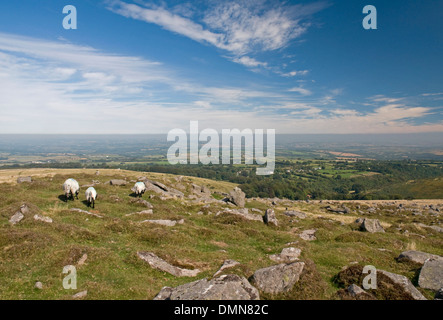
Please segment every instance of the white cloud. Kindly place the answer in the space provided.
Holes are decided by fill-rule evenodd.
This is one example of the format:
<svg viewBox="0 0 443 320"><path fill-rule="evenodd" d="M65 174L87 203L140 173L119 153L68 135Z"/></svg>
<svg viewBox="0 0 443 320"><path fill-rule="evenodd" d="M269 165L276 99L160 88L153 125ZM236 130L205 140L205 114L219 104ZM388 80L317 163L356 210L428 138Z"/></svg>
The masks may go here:
<svg viewBox="0 0 443 320"><path fill-rule="evenodd" d="M300 71L295 70L290 72L285 73L283 72L279 72L279 74L285 77L292 77L301 75L302 76L307 74L310 72L307 70L298 70Z"/></svg>
<svg viewBox="0 0 443 320"><path fill-rule="evenodd" d="M212 2L207 10L201 13L203 17L200 21L195 21L190 18L194 16L191 5L178 5L169 10L163 6L158 6L148 3L143 5L132 4L118 0L109 1L108 9L125 17L156 24L164 29L184 36L199 42L208 44L233 54L231 60L251 68L268 67L268 63L258 61L254 58L245 55L258 52L278 50L284 48L294 39L298 38L306 32L310 25L308 20L311 15L327 7L328 3L320 2L308 4L291 5L286 3L259 1L234 1ZM306 74L304 70L285 73L277 71L281 75L287 77Z"/></svg>
<svg viewBox="0 0 443 320"><path fill-rule="evenodd" d="M167 30L186 36L196 41L208 43L218 47L223 47L223 35L206 30L200 25L187 18L185 18L177 14L172 13L162 7L146 8L133 4L129 4L122 1L112 1L110 6L108 8L112 11L123 16L134 19L156 24Z"/></svg>
<svg viewBox="0 0 443 320"><path fill-rule="evenodd" d="M394 98L386 97L382 95L378 95L376 96L370 98L370 99L375 102L393 103L398 102L402 100L402 98Z"/></svg>
<svg viewBox="0 0 443 320"><path fill-rule="evenodd" d="M254 50L267 51L279 49L287 45L289 41L298 37L305 33L307 29L306 25L299 22L303 15L291 16L283 6L269 7L265 9L260 3L240 2L226 1L228 2L221 2L206 14L203 20L207 26L224 34L224 41L221 47L234 53L239 54L244 54Z"/></svg>
<svg viewBox="0 0 443 320"><path fill-rule="evenodd" d="M436 111L428 107L412 107L401 101L389 103L394 97L379 102L377 107L371 111L361 112L336 106L331 99L311 99L307 102L305 96L294 99L292 95L276 89L256 86L251 88L231 87L209 87L179 78L169 71L161 64L137 57L109 54L93 48L56 41L49 41L0 33L0 133L151 133L166 132L175 127L187 128L190 120L200 120L202 126L220 130L224 128L248 128L277 129L277 133L375 133L443 131L443 122L417 124L419 120ZM295 91L302 92L307 89L296 87Z"/></svg>
<svg viewBox="0 0 443 320"><path fill-rule="evenodd" d="M243 56L239 58L233 58L232 61L244 65L248 67L267 67L268 64L265 62L261 62L256 60L256 59L248 57L249 56Z"/></svg>
<svg viewBox="0 0 443 320"><path fill-rule="evenodd" d="M295 87L290 89L287 91L299 93L300 94L304 96L307 96L312 94L313 93L309 90L301 87Z"/></svg>

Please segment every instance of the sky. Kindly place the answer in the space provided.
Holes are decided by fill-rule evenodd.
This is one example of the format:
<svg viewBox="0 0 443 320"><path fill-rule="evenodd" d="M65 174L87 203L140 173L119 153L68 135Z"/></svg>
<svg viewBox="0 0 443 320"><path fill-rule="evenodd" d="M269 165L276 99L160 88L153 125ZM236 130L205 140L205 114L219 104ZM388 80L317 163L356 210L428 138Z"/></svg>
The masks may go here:
<svg viewBox="0 0 443 320"><path fill-rule="evenodd" d="M229 1L219 0L191 1L93 0L17 0L0 2L0 133L61 134L166 133L175 128L189 129L189 121L199 121L199 129L275 129L276 133L339 134L443 132L443 1L375 0L266 1L262 0ZM377 10L377 29L364 30L362 22L366 15L362 8L372 4ZM77 29L64 29L64 5L74 5L77 12Z"/></svg>

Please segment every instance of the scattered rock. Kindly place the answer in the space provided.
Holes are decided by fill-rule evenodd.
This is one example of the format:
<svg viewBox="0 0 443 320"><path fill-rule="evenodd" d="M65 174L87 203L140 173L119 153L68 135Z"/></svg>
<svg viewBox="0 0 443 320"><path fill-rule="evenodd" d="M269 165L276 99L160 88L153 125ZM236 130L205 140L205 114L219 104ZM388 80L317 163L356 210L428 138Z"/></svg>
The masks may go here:
<svg viewBox="0 0 443 320"><path fill-rule="evenodd" d="M24 204L19 208L21 209L19 209L21 213L25 215L29 213L30 211L30 207L29 209L28 205Z"/></svg>
<svg viewBox="0 0 443 320"><path fill-rule="evenodd" d="M184 193L171 187L169 187L159 182L146 179L142 182L144 182L147 189L155 192L162 195L164 200L171 198L182 198L184 197ZM159 198L162 199L162 197Z"/></svg>
<svg viewBox="0 0 443 320"><path fill-rule="evenodd" d="M265 214L263 218L264 223L269 224L273 224L274 226L278 226L278 221L275 215L275 213L273 209L267 209Z"/></svg>
<svg viewBox="0 0 443 320"><path fill-rule="evenodd" d="M380 273L387 277L392 281L397 284L400 285L405 292L411 295L414 300L427 300L414 286L408 278L402 275L400 275L392 273L382 270L377 270L377 274Z"/></svg>
<svg viewBox="0 0 443 320"><path fill-rule="evenodd" d="M25 176L27 177L18 177L17 179L17 183L32 182L32 178L29 176Z"/></svg>
<svg viewBox="0 0 443 320"><path fill-rule="evenodd" d="M443 287L439 289L435 295L434 300L443 300Z"/></svg>
<svg viewBox="0 0 443 320"><path fill-rule="evenodd" d="M355 224L356 223L361 225L363 223L364 219L364 218L359 218L355 220Z"/></svg>
<svg viewBox="0 0 443 320"><path fill-rule="evenodd" d="M138 257L145 261L149 263L152 268L169 273L177 277L195 277L201 271L197 269L191 270L185 269L174 266L168 263L151 252L137 252Z"/></svg>
<svg viewBox="0 0 443 320"><path fill-rule="evenodd" d="M117 186L124 186L128 183L124 180L120 179L112 179L114 180L110 180L110 185Z"/></svg>
<svg viewBox="0 0 443 320"><path fill-rule="evenodd" d="M315 236L317 229L310 229L302 232L299 236L304 240L308 241L312 241L318 239Z"/></svg>
<svg viewBox="0 0 443 320"><path fill-rule="evenodd" d="M82 291L72 296L73 299L81 299L86 297L87 295L87 290L83 291Z"/></svg>
<svg viewBox="0 0 443 320"><path fill-rule="evenodd" d="M14 225L20 222L24 217L24 216L21 211L17 211L9 220L9 222L13 225Z"/></svg>
<svg viewBox="0 0 443 320"><path fill-rule="evenodd" d="M37 289L42 290L43 289L43 285L42 282L39 281L35 283L34 287Z"/></svg>
<svg viewBox="0 0 443 320"><path fill-rule="evenodd" d="M440 258L436 259L429 259L425 261L419 275L418 283L421 288L430 289L436 291L443 287L443 259Z"/></svg>
<svg viewBox="0 0 443 320"><path fill-rule="evenodd" d="M231 268L235 266L240 264L240 263L234 260L232 260L228 259L230 260L225 260L223 264L220 268L213 276L214 277L215 277L219 274L224 270L228 268Z"/></svg>
<svg viewBox="0 0 443 320"><path fill-rule="evenodd" d="M396 274L381 270L378 270L374 275L372 270L370 272L372 276L376 275L376 279L377 289L368 289L367 293L373 295L375 299L382 300L426 300L424 296L414 287L409 279L401 275ZM347 288L352 284L361 285L369 273L363 273L364 267L363 265L353 265L348 267L344 267L340 273L336 276L335 283L342 287ZM338 294L340 295L344 293L344 297L346 300L346 295L352 298L346 290L339 290ZM374 285L372 278L370 281L371 286ZM368 300L362 296L360 300Z"/></svg>
<svg viewBox="0 0 443 320"><path fill-rule="evenodd" d="M365 218L362 223L360 227L361 230L364 231L372 233L379 232L385 232L378 219L369 219Z"/></svg>
<svg viewBox="0 0 443 320"><path fill-rule="evenodd" d="M440 233L441 233L443 232L443 228L438 226L427 226L430 228Z"/></svg>
<svg viewBox="0 0 443 320"><path fill-rule="evenodd" d="M433 258L434 259L440 259L441 257L437 255L427 253L423 252L410 250L411 251L406 251L401 253L397 259L397 260L401 262L404 261L408 261L423 265L427 259Z"/></svg>
<svg viewBox="0 0 443 320"><path fill-rule="evenodd" d="M246 278L231 274L232 275L223 275L217 278L210 280L204 279L185 284L174 288L166 287L163 288L153 300L259 300L259 291L249 283Z"/></svg>
<svg viewBox="0 0 443 320"><path fill-rule="evenodd" d="M251 208L251 211L256 212L262 214L263 214L263 211L259 209L255 208Z"/></svg>
<svg viewBox="0 0 443 320"><path fill-rule="evenodd" d="M364 290L360 287L354 284L352 284L347 288L347 292L349 293L351 297L355 298L358 300L364 300L371 299L369 300L375 299L375 297L369 293Z"/></svg>
<svg viewBox="0 0 443 320"><path fill-rule="evenodd" d="M99 218L103 218L102 216L95 213L91 213L91 212L76 208L71 208L70 211L78 212L83 213L94 216Z"/></svg>
<svg viewBox="0 0 443 320"><path fill-rule="evenodd" d="M133 203L142 205L150 209L154 208L153 207L153 205L147 201L143 199L139 198L135 198L137 199L131 199L130 202Z"/></svg>
<svg viewBox="0 0 443 320"><path fill-rule="evenodd" d="M198 195L202 196L209 196L211 195L211 191L205 186L200 186L193 183L191 184L192 190L192 192Z"/></svg>
<svg viewBox="0 0 443 320"><path fill-rule="evenodd" d="M149 215L153 214L153 210L151 209L146 209L148 210L144 210L140 211L127 214L124 216L139 215Z"/></svg>
<svg viewBox="0 0 443 320"><path fill-rule="evenodd" d="M301 253L301 250L297 248L291 247L289 248L284 248L281 252L280 254L274 254L269 256L270 259L278 263L290 263L296 261L299 257Z"/></svg>
<svg viewBox="0 0 443 320"><path fill-rule="evenodd" d="M139 223L150 223L157 224L165 226L172 227L176 225L177 224L182 224L184 223L184 219L176 220L164 220L158 219L160 220L144 220Z"/></svg>
<svg viewBox="0 0 443 320"><path fill-rule="evenodd" d="M225 213L231 214L238 215L248 220L254 221L258 221L263 222L263 217L259 215L255 214L252 214L248 213L248 209L247 208L239 209L231 209L225 208L224 211L221 211L216 214L216 216L217 216L221 214L227 214Z"/></svg>
<svg viewBox="0 0 443 320"><path fill-rule="evenodd" d="M296 217L301 219L305 219L307 215L303 212L292 210L287 211L289 210L285 211L282 213L290 217Z"/></svg>
<svg viewBox="0 0 443 320"><path fill-rule="evenodd" d="M243 208L245 204L245 193L239 188L237 187L229 193L229 201L238 206L239 207Z"/></svg>
<svg viewBox="0 0 443 320"><path fill-rule="evenodd" d="M52 218L43 216L36 214L35 214L33 218L37 221L41 221L47 223L51 223L53 222Z"/></svg>
<svg viewBox="0 0 443 320"><path fill-rule="evenodd" d="M82 256L77 263L78 266L80 266L84 265L88 257L87 253L83 254Z"/></svg>
<svg viewBox="0 0 443 320"><path fill-rule="evenodd" d="M349 208L343 205L342 206L341 208L334 208L330 206L327 206L325 209L328 211L336 213L344 214L348 214L352 211Z"/></svg>
<svg viewBox="0 0 443 320"><path fill-rule="evenodd" d="M277 265L257 270L252 277L252 280L256 287L260 290L267 293L275 294L289 291L299 279L304 267L304 262L294 262L290 264L284 263Z"/></svg>

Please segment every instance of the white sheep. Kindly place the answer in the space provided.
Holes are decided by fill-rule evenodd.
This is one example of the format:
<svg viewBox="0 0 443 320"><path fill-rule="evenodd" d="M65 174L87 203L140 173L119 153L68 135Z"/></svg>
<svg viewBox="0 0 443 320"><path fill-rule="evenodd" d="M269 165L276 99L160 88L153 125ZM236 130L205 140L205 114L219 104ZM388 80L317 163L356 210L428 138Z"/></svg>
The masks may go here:
<svg viewBox="0 0 443 320"><path fill-rule="evenodd" d="M86 199L88 203L88 208L92 203L92 208L96 207L95 206L95 201L97 198L97 193L94 187L90 187L86 190L85 195Z"/></svg>
<svg viewBox="0 0 443 320"><path fill-rule="evenodd" d="M63 188L66 199L66 202L70 197L73 201L74 199L74 194L77 199L78 199L78 195L80 188L78 182L74 179L70 178L65 181L63 185Z"/></svg>
<svg viewBox="0 0 443 320"><path fill-rule="evenodd" d="M137 182L131 190L132 191L137 195L135 196L137 196L141 197L144 193L146 190L146 184L145 186L144 182Z"/></svg>

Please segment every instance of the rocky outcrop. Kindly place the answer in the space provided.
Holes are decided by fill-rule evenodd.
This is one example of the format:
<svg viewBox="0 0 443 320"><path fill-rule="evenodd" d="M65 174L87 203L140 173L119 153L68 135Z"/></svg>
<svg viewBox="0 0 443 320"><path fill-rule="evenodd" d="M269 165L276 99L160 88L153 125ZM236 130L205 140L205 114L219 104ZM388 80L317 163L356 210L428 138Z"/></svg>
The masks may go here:
<svg viewBox="0 0 443 320"><path fill-rule="evenodd" d="M295 283L299 281L299 279L304 267L304 262L294 262L290 264L284 263L277 265L257 270L252 277L252 281L255 286L261 291L268 293L275 294L286 292L292 289Z"/></svg>
<svg viewBox="0 0 443 320"><path fill-rule="evenodd" d="M419 275L418 283L421 288L430 289L436 291L443 287L443 259L439 257L438 259L429 259L425 261Z"/></svg>
<svg viewBox="0 0 443 320"><path fill-rule="evenodd" d="M269 256L270 259L278 263L290 263L296 261L299 257L301 253L301 250L297 248L291 247L287 248L284 248L281 252L280 254L274 254Z"/></svg>
<svg viewBox="0 0 443 320"><path fill-rule="evenodd" d="M32 178L29 176L25 176L27 177L18 177L17 179L17 183L32 182Z"/></svg>
<svg viewBox="0 0 443 320"><path fill-rule="evenodd" d="M177 267L170 264L153 253L151 252L137 252L138 257L147 262L152 268L169 273L177 277L194 277L201 271L197 269L190 270Z"/></svg>
<svg viewBox="0 0 443 320"><path fill-rule="evenodd" d="M406 293L411 295L414 300L427 300L414 286L411 282L407 277L382 270L377 270L377 274L382 274L401 287Z"/></svg>
<svg viewBox="0 0 443 320"><path fill-rule="evenodd" d="M406 251L401 253L397 259L400 262L404 262L404 261L417 263L418 264L423 265L427 259L442 259L440 256L423 252L410 250L411 251Z"/></svg>
<svg viewBox="0 0 443 320"><path fill-rule="evenodd" d="M245 205L245 193L239 188L237 187L229 193L229 195L228 200L237 206L243 208Z"/></svg>
<svg viewBox="0 0 443 320"><path fill-rule="evenodd" d="M440 233L442 233L443 232L443 228L435 225L431 226L426 225L422 223L418 223L417 225L424 228L428 228Z"/></svg>
<svg viewBox="0 0 443 320"><path fill-rule="evenodd" d="M229 260L225 260L223 264L220 268L213 276L214 278L226 269L231 268L240 264L240 263L234 260L233 260L227 259Z"/></svg>
<svg viewBox="0 0 443 320"><path fill-rule="evenodd" d="M351 213L351 210L347 207L343 205L341 207L335 208L328 206L325 208L326 210L331 212L343 214L347 214Z"/></svg>
<svg viewBox="0 0 443 320"><path fill-rule="evenodd" d="M153 205L147 201L143 199L139 198L135 198L137 199L132 199L131 198L130 203L133 203L138 204L144 206L149 209L152 209L153 207Z"/></svg>
<svg viewBox="0 0 443 320"><path fill-rule="evenodd" d="M164 199L171 198L182 198L184 197L184 193L171 187L169 187L159 182L146 179L143 181L147 189L155 192L162 195Z"/></svg>
<svg viewBox="0 0 443 320"><path fill-rule="evenodd" d="M87 295L87 290L83 291L82 291L72 296L73 299L82 299L86 297Z"/></svg>
<svg viewBox="0 0 443 320"><path fill-rule="evenodd" d="M124 186L128 183L124 180L120 179L114 179L109 181L110 185L117 186Z"/></svg>
<svg viewBox="0 0 443 320"><path fill-rule="evenodd" d="M196 184L193 183L191 184L192 192L193 193L200 196L210 196L211 194L211 192L208 187L204 186L200 186Z"/></svg>
<svg viewBox="0 0 443 320"><path fill-rule="evenodd" d="M24 217L24 216L21 211L17 211L9 220L9 222L13 225L14 225L20 222Z"/></svg>
<svg viewBox="0 0 443 320"><path fill-rule="evenodd" d="M37 221L41 221L47 223L51 223L53 222L52 218L44 216L42 216L37 214L32 218Z"/></svg>
<svg viewBox="0 0 443 320"><path fill-rule="evenodd" d="M184 220L183 219L177 220L164 220L158 219L160 220L146 220L139 222L142 223L149 223L161 225L171 227L175 226L177 224L183 224L184 222Z"/></svg>
<svg viewBox="0 0 443 320"><path fill-rule="evenodd" d="M372 233L381 232L385 232L378 219L369 219L365 218L360 226L360 230Z"/></svg>
<svg viewBox="0 0 443 320"><path fill-rule="evenodd" d="M247 208L239 209L229 209L227 208L222 211L219 212L215 215L217 216L221 214L231 214L238 215L248 220L254 221L258 221L263 222L263 218L261 215L253 214L249 213Z"/></svg>
<svg viewBox="0 0 443 320"><path fill-rule="evenodd" d="M273 209L267 209L265 214L263 218L264 223L269 224L271 224L275 226L278 226L278 221L276 217L275 213Z"/></svg>
<svg viewBox="0 0 443 320"><path fill-rule="evenodd" d="M315 229L309 229L304 231L299 235L301 239L308 241L312 241L318 239L315 236L317 230Z"/></svg>
<svg viewBox="0 0 443 320"><path fill-rule="evenodd" d="M259 291L249 283L246 278L231 274L229 275L223 275L217 278L210 280L204 279L185 284L174 288L164 287L153 300L259 300Z"/></svg>
<svg viewBox="0 0 443 320"><path fill-rule="evenodd" d="M300 219L305 219L307 215L303 212L292 210L287 210L282 213L286 215L286 216L299 218Z"/></svg>
<svg viewBox="0 0 443 320"><path fill-rule="evenodd" d="M23 204L20 208L9 220L9 222L13 225L17 224L18 223L24 218L26 217L24 216L30 212L30 211L29 207L25 204Z"/></svg>
<svg viewBox="0 0 443 320"><path fill-rule="evenodd" d="M376 298L371 294L367 292L357 285L353 284L346 289L350 296L356 300L376 300Z"/></svg>

